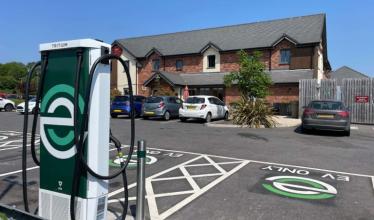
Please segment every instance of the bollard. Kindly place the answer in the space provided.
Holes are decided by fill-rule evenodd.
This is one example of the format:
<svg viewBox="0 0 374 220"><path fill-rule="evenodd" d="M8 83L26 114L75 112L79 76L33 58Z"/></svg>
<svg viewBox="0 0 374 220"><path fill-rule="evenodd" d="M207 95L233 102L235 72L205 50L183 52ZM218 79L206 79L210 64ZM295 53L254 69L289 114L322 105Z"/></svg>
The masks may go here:
<svg viewBox="0 0 374 220"><path fill-rule="evenodd" d="M144 212L145 192L145 175L146 155L146 142L143 140L139 141L138 140L137 159L137 190L136 211L136 220L143 220L144 218Z"/></svg>

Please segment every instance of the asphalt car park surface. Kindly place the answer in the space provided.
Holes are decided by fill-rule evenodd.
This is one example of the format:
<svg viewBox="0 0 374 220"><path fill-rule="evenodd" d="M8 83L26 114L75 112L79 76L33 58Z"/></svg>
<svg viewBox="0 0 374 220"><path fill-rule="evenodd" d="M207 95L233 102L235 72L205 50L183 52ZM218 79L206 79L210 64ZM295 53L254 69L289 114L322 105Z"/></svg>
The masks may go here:
<svg viewBox="0 0 374 220"><path fill-rule="evenodd" d="M374 170L374 131L372 126L353 125L351 136L347 137L340 133L332 132L315 132L304 134L296 128L257 129L235 128L209 128L199 121L190 121L183 123L178 120L165 121L161 120L148 120L136 119L136 139L147 140L148 156L146 191L147 191L146 219L374 219L374 188L373 180ZM0 121L0 202L22 208L20 169L21 165L21 151L18 132L22 131L22 116L14 112L1 112ZM109 209L116 216L122 211L121 202L123 193L121 179L118 178L110 182ZM125 116L111 120L111 127L114 135L125 145L129 144L129 128L130 122ZM28 165L29 169L30 202L36 209L38 184L38 168L32 163L30 155ZM130 199L129 215L135 212L135 164L128 171ZM116 169L115 151L111 150L111 170Z"/></svg>

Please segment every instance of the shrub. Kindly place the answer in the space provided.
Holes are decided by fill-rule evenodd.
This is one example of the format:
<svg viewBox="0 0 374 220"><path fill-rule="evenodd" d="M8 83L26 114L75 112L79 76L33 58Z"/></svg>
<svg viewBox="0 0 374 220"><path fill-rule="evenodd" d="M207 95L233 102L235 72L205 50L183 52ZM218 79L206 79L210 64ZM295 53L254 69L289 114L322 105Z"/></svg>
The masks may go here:
<svg viewBox="0 0 374 220"><path fill-rule="evenodd" d="M115 96L119 96L122 95L120 91L118 89L114 88L110 90L110 94L111 100L113 100Z"/></svg>
<svg viewBox="0 0 374 220"><path fill-rule="evenodd" d="M249 99L243 96L240 100L233 105L232 111L232 115L234 124L255 128L259 128L263 126L267 128L276 127L276 122L273 118L273 109L265 100L261 99L253 100L254 99Z"/></svg>

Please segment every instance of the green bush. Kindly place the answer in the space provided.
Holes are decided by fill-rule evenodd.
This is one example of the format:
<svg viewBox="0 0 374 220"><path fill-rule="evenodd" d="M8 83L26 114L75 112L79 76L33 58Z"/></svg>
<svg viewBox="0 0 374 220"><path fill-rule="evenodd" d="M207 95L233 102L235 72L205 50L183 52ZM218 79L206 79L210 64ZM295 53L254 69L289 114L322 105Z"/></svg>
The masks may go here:
<svg viewBox="0 0 374 220"><path fill-rule="evenodd" d="M5 214L0 212L0 220L8 220L7 216Z"/></svg>
<svg viewBox="0 0 374 220"><path fill-rule="evenodd" d="M233 123L238 125L250 127L255 128L259 128L263 126L267 128L276 127L277 123L273 118L273 109L266 101L262 99L253 100L247 99L249 98L242 97L239 101L234 104L232 110Z"/></svg>

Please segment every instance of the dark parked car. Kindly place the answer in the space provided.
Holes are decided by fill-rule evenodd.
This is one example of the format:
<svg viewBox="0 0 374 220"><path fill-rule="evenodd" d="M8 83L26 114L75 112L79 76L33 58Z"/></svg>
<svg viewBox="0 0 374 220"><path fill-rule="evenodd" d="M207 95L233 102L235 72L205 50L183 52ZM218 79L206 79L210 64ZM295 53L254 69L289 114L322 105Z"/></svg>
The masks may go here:
<svg viewBox="0 0 374 220"><path fill-rule="evenodd" d="M340 131L344 131L347 136L351 135L350 134L350 114L348 108L345 107L343 103L339 101L321 100L317 100L315 101L311 101L307 107L305 107L302 117L302 126L303 132L310 129L327 130Z"/></svg>
<svg viewBox="0 0 374 220"><path fill-rule="evenodd" d="M154 96L152 97L148 97L145 102L143 108L143 118L146 119L150 117L161 117L165 119L165 120L169 120L172 117L178 117L179 115L179 108L180 108L182 104L182 100L176 97L166 96Z"/></svg>
<svg viewBox="0 0 374 220"><path fill-rule="evenodd" d="M111 116L112 118L116 118L119 115L130 115L131 110L130 105L130 97L127 95L123 96L116 96L112 102L111 107ZM138 95L134 96L135 112L135 116L140 116L141 114L142 108L145 98L144 96L136 96Z"/></svg>

